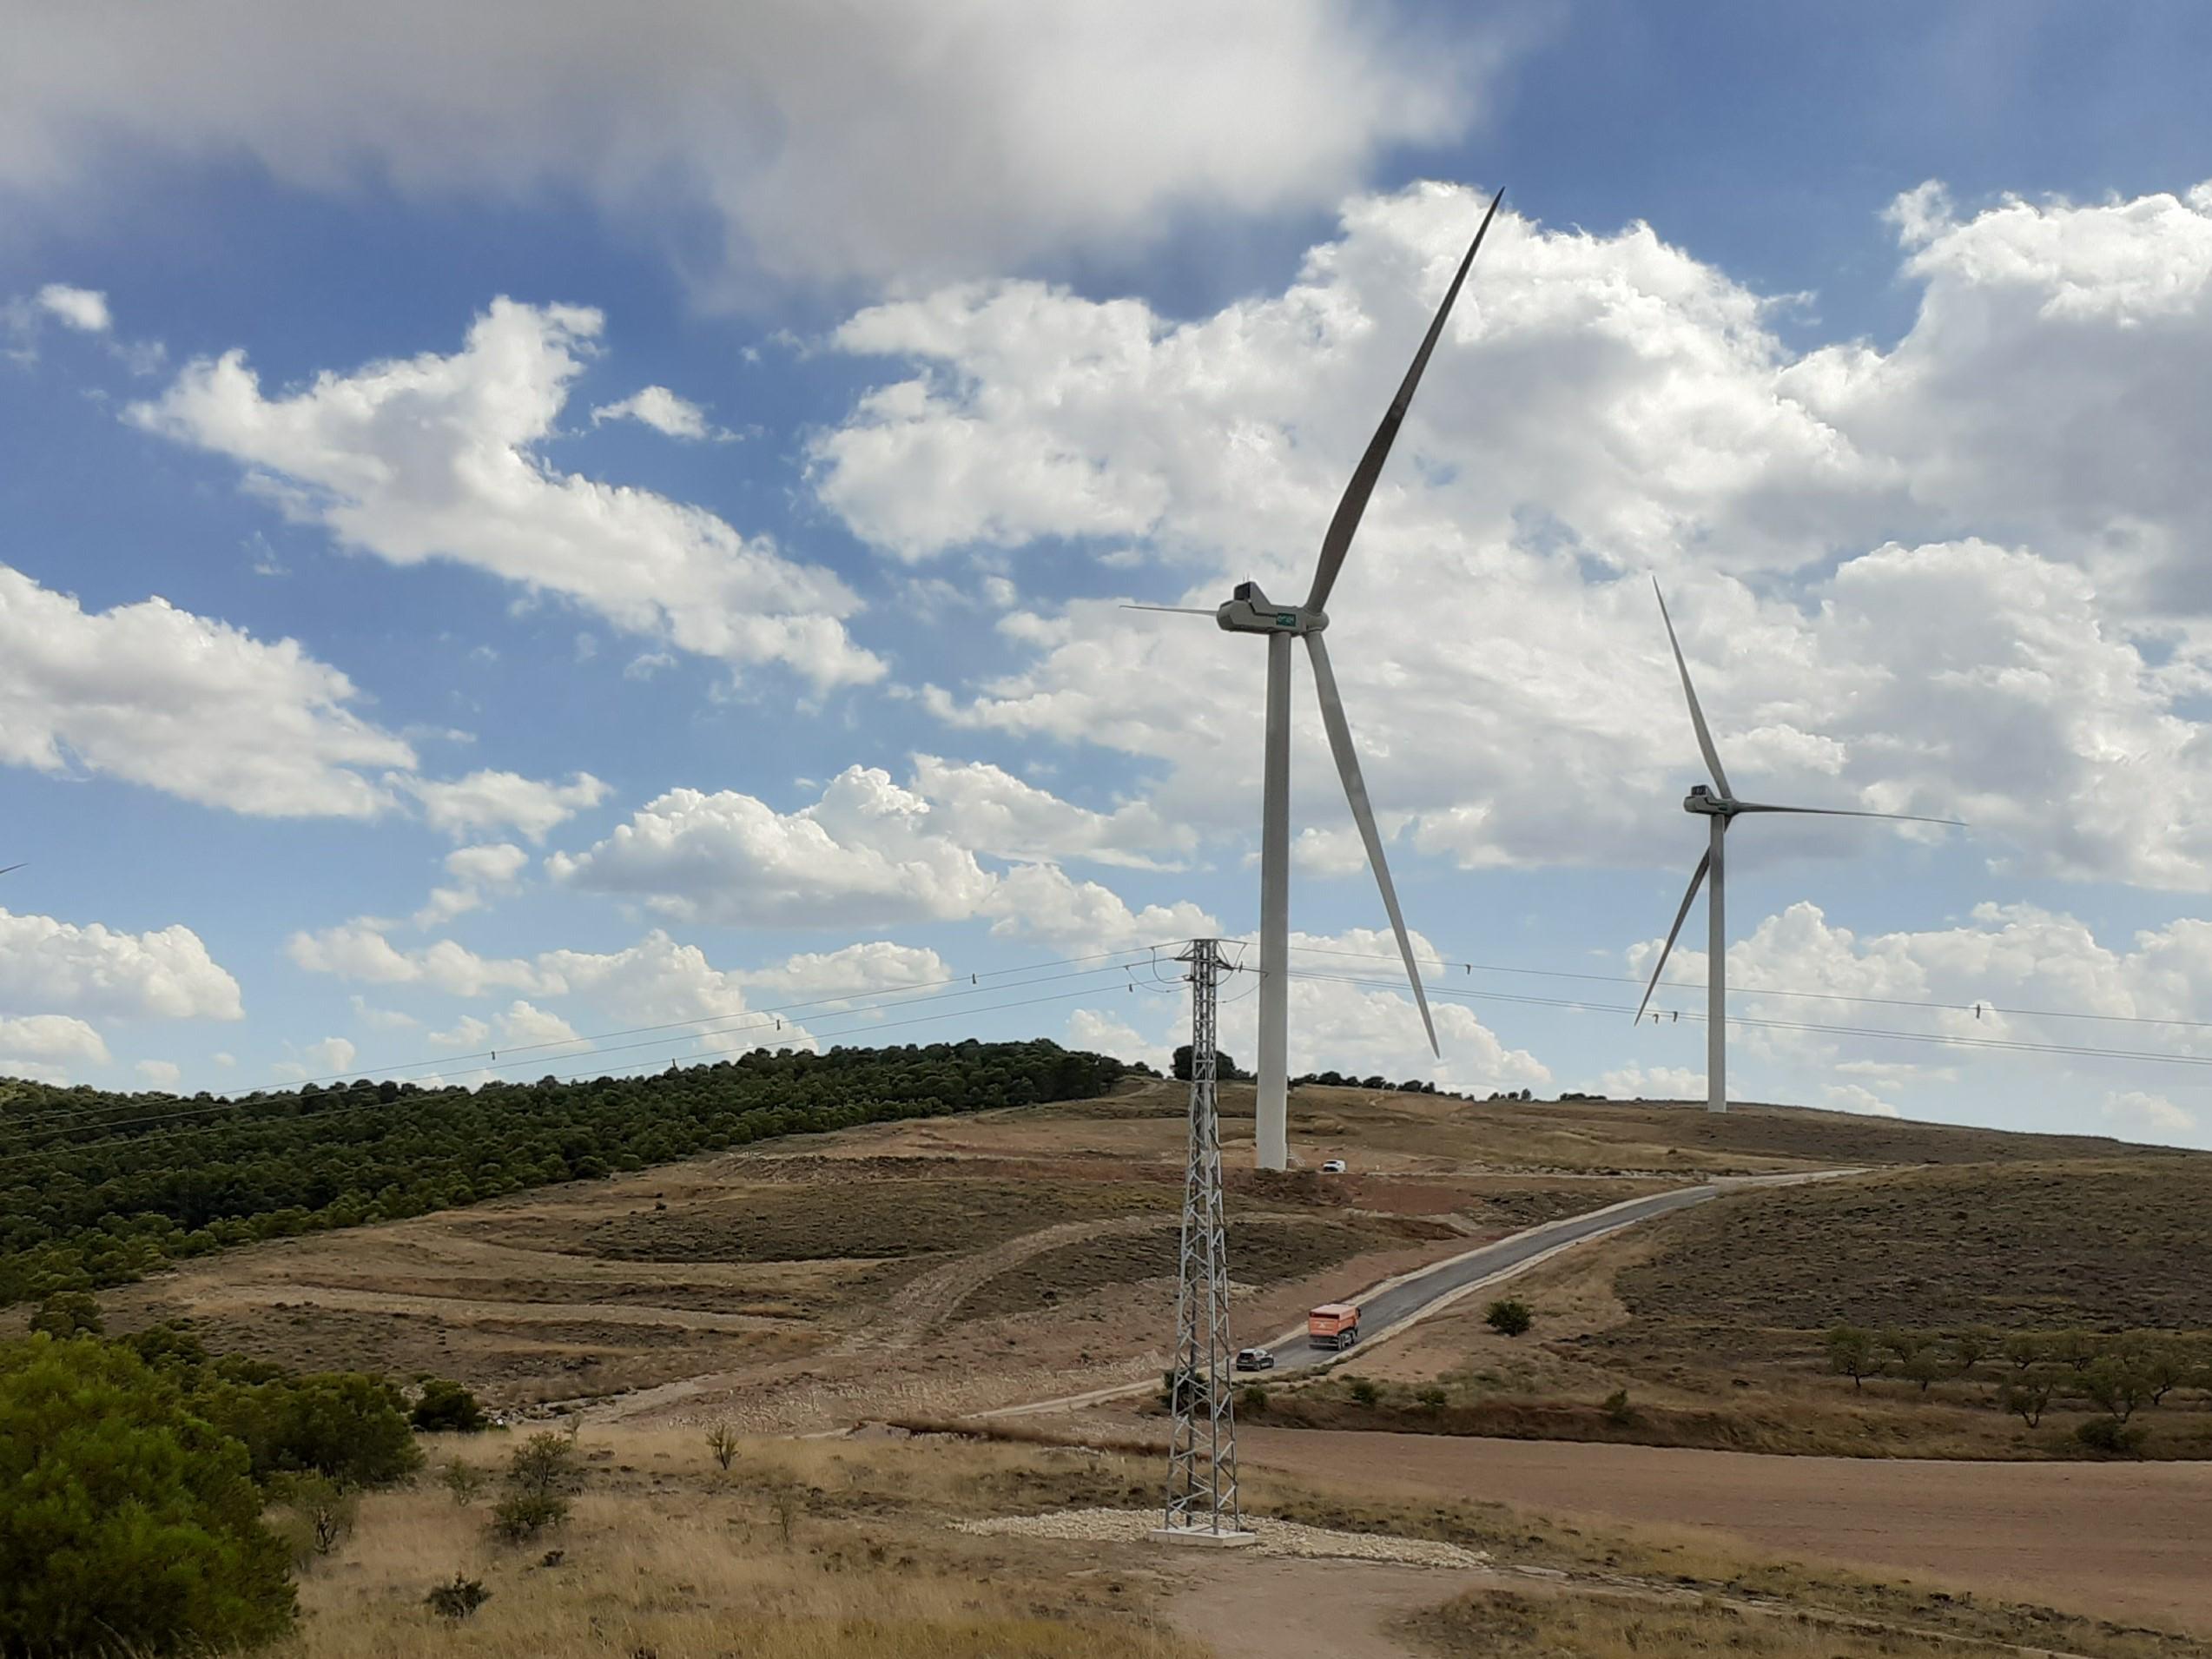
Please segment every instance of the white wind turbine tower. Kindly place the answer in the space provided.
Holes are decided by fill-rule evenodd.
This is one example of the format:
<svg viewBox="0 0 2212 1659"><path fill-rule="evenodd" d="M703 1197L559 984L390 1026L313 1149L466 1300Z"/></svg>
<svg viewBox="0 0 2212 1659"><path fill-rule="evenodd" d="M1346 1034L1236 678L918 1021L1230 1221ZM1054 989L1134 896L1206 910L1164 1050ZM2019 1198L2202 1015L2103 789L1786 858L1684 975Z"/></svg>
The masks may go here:
<svg viewBox="0 0 2212 1659"><path fill-rule="evenodd" d="M1956 820L1851 810L1766 804L1740 800L1733 796L1701 710L1656 578L1653 583L1680 674L1696 738L1714 786L1693 785L1683 803L1686 811L1707 816L1710 847L1695 869L1636 1015L1639 1023L1658 984L1672 948L1701 883L1710 876L1707 962L1707 1110L1726 1113L1726 1021L1725 836L1732 819L1741 814L1772 813L1865 817L1964 827Z"/></svg>
<svg viewBox="0 0 2212 1659"><path fill-rule="evenodd" d="M1433 1052L1441 1052L1322 634L1329 621L1324 607L1416 389L1503 195L1495 195L1391 403L1360 461L1325 532L1310 593L1302 605L1277 605L1250 580L1237 585L1232 598L1211 613L1223 631L1264 635L1268 640L1261 867L1262 887L1256 1144L1258 1167L1287 1168L1287 1034L1290 708L1292 638L1303 636L1308 651L1329 743L1397 939ZM1178 611L1183 607L1139 605L1134 609Z"/></svg>

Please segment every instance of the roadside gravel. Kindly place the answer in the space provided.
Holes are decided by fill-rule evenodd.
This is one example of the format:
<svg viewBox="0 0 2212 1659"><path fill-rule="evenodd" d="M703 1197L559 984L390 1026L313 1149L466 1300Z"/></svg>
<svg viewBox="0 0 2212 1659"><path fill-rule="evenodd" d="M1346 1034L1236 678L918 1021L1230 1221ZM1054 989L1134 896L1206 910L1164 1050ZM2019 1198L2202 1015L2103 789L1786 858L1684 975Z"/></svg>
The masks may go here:
<svg viewBox="0 0 2212 1659"><path fill-rule="evenodd" d="M1311 1559L1350 1559L1442 1568L1467 1568L1488 1565L1488 1555L1443 1543L1328 1530L1247 1516L1245 1525L1258 1536L1252 1550L1262 1555ZM1161 1524L1161 1511L1090 1509L1036 1516L995 1517L955 1523L960 1530L983 1536L1017 1536L1091 1543L1143 1542Z"/></svg>

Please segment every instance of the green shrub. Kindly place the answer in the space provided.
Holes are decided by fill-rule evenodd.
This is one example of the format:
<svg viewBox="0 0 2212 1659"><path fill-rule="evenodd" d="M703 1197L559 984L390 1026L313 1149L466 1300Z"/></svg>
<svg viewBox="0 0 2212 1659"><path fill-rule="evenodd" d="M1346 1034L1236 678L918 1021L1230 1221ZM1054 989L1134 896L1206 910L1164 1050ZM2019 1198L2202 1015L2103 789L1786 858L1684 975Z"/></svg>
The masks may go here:
<svg viewBox="0 0 2212 1659"><path fill-rule="evenodd" d="M1863 1390L1863 1378L1877 1372L1879 1367L1873 1335L1860 1327L1839 1325L1827 1333L1826 1346L1831 1371L1853 1379L1855 1390Z"/></svg>
<svg viewBox="0 0 2212 1659"><path fill-rule="evenodd" d="M330 1556L353 1530L359 1506L358 1494L318 1474L279 1476L271 1484L271 1495L289 1516L287 1534L295 1564L305 1567L313 1558Z"/></svg>
<svg viewBox="0 0 2212 1659"><path fill-rule="evenodd" d="M1380 1391L1374 1382L1363 1378L1352 1380L1349 1386L1350 1396L1355 1403L1364 1407L1373 1407L1379 1402Z"/></svg>
<svg viewBox="0 0 2212 1659"><path fill-rule="evenodd" d="M1421 1388L1416 1394L1416 1402L1425 1409L1432 1411L1442 1408L1447 1403L1448 1396L1446 1391L1440 1386L1430 1385Z"/></svg>
<svg viewBox="0 0 2212 1659"><path fill-rule="evenodd" d="M2056 1380L2047 1371L2037 1370L2024 1373L2017 1380L2007 1382L2000 1391L2000 1404L2005 1411L2020 1417L2026 1426L2031 1430L2038 1425L2055 1391Z"/></svg>
<svg viewBox="0 0 2212 1659"><path fill-rule="evenodd" d="M488 1418L475 1394L459 1382L433 1378L426 1382L409 1417L413 1429L425 1432L481 1432L488 1426Z"/></svg>
<svg viewBox="0 0 2212 1659"><path fill-rule="evenodd" d="M150 1326L120 1339L149 1366L174 1373L199 1373L209 1365L209 1354L197 1337L173 1325L164 1323Z"/></svg>
<svg viewBox="0 0 2212 1659"><path fill-rule="evenodd" d="M1507 1299L1493 1301L1485 1311L1485 1321L1492 1329L1505 1336L1516 1338L1527 1332L1533 1325L1533 1313L1527 1305L1516 1299Z"/></svg>
<svg viewBox="0 0 2212 1659"><path fill-rule="evenodd" d="M441 1473L440 1478L459 1507L471 1503L482 1490L485 1481L484 1471L456 1457L447 1463Z"/></svg>
<svg viewBox="0 0 2212 1659"><path fill-rule="evenodd" d="M1606 1422L1617 1427L1626 1427L1634 1424L1636 1414L1630 1403L1628 1391L1624 1386L1609 1394L1600 1407Z"/></svg>
<svg viewBox="0 0 2212 1659"><path fill-rule="evenodd" d="M155 1655L257 1643L283 1632L295 1611L284 1544L263 1523L246 1448L188 1408L173 1388L122 1344L56 1340L43 1334L0 1347L0 1653L50 1655L119 1651Z"/></svg>
<svg viewBox="0 0 2212 1659"><path fill-rule="evenodd" d="M1257 1383L1247 1385L1239 1391L1237 1402L1238 1409L1249 1416L1264 1415L1269 1407L1270 1397L1265 1388Z"/></svg>
<svg viewBox="0 0 2212 1659"><path fill-rule="evenodd" d="M491 1597L491 1592L485 1590L480 1580L466 1579L458 1570L452 1583L433 1587L425 1598L426 1603L439 1616L456 1623L471 1616Z"/></svg>
<svg viewBox="0 0 2212 1659"><path fill-rule="evenodd" d="M2096 1339L2088 1332L2077 1328L2062 1331L2049 1342L2049 1352L2052 1358L2079 1371L2085 1372L2100 1351Z"/></svg>
<svg viewBox="0 0 2212 1659"><path fill-rule="evenodd" d="M2084 1446L2107 1456L2139 1456L2147 1438L2147 1431L2142 1426L2127 1424L2116 1418L2107 1416L2090 1418L2078 1425L2076 1431L2076 1439Z"/></svg>
<svg viewBox="0 0 2212 1659"><path fill-rule="evenodd" d="M505 1478L511 1490L532 1493L571 1493L582 1488L583 1469L574 1443L565 1435L542 1431L532 1435L511 1455Z"/></svg>
<svg viewBox="0 0 2212 1659"><path fill-rule="evenodd" d="M2114 1419L2123 1424L2147 1401L2152 1387L2143 1366L2132 1356L2116 1352L2103 1354L2090 1363L2083 1378L2083 1393Z"/></svg>
<svg viewBox="0 0 2212 1659"><path fill-rule="evenodd" d="M2171 1342L2150 1342L2137 1348L2132 1355L2152 1405L2162 1405L2168 1392L2190 1383L2192 1368L2188 1352Z"/></svg>
<svg viewBox="0 0 2212 1659"><path fill-rule="evenodd" d="M1925 1395L1932 1382L1948 1374L1949 1367L1935 1348L1929 1346L1917 1349L1905 1358L1901 1371L1905 1378L1917 1384L1921 1392Z"/></svg>
<svg viewBox="0 0 2212 1659"><path fill-rule="evenodd" d="M1880 1339L1882 1345L1893 1353L1901 1363L1908 1364L1928 1346L1928 1338L1922 1332L1892 1327L1883 1331Z"/></svg>
<svg viewBox="0 0 2212 1659"><path fill-rule="evenodd" d="M502 1498L493 1510L491 1525L494 1534L508 1543L519 1543L533 1537L540 1531L564 1523L570 1514L569 1498L551 1492L515 1491Z"/></svg>
<svg viewBox="0 0 2212 1659"><path fill-rule="evenodd" d="M412 1473L421 1463L399 1390L381 1378L353 1371L276 1378L249 1385L223 1384L208 1392L208 1411L221 1428L246 1443L257 1479L286 1473L317 1472L345 1486L373 1487L389 1484Z"/></svg>
<svg viewBox="0 0 2212 1659"><path fill-rule="evenodd" d="M58 1292L46 1297L30 1321L30 1330L64 1339L80 1334L99 1336L104 1332L104 1320L96 1298L81 1292Z"/></svg>

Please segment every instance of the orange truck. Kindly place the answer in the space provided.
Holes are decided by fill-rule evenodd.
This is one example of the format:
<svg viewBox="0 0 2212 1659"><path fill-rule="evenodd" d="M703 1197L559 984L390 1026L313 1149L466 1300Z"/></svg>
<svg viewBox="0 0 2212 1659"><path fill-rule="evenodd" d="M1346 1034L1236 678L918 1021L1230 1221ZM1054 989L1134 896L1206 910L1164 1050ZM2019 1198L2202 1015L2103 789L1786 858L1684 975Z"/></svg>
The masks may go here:
<svg viewBox="0 0 2212 1659"><path fill-rule="evenodd" d="M1346 1303L1328 1303L1311 1308L1308 1319L1308 1339L1311 1347L1337 1351L1347 1349L1357 1341L1359 1334L1359 1309L1356 1305Z"/></svg>

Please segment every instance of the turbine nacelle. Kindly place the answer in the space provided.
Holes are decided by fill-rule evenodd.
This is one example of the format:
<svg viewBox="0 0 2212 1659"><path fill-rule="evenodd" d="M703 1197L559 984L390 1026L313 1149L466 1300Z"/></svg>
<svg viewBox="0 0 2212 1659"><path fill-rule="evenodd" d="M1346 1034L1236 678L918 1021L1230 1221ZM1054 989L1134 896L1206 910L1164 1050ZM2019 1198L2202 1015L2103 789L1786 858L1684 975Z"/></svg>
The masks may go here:
<svg viewBox="0 0 2212 1659"><path fill-rule="evenodd" d="M1231 599L1220 605L1215 612L1218 625L1225 631L1265 634L1317 635L1328 626L1328 617L1319 607L1278 605L1270 601L1256 583L1247 581L1238 585Z"/></svg>
<svg viewBox="0 0 2212 1659"><path fill-rule="evenodd" d="M1733 815L1737 804L1731 800L1715 794L1708 785L1698 784L1691 787L1683 803L1685 812L1727 817Z"/></svg>

